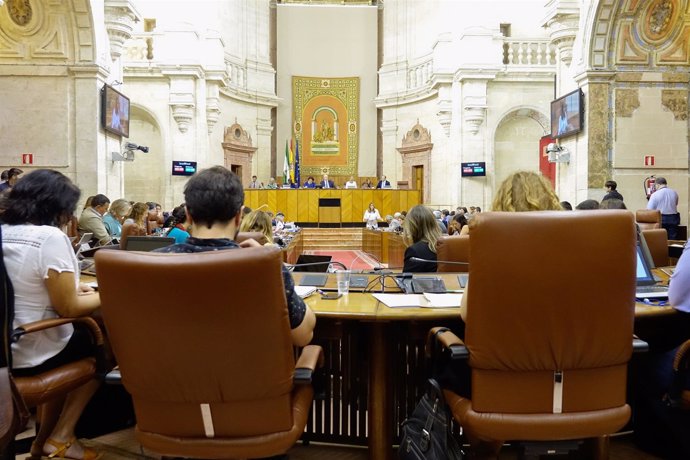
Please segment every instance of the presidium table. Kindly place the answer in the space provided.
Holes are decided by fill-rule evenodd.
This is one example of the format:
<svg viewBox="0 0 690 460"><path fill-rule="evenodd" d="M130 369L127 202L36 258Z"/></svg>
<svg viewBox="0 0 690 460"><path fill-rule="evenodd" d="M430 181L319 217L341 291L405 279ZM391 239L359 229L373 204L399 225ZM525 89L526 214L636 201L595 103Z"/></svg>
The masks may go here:
<svg viewBox="0 0 690 460"><path fill-rule="evenodd" d="M419 190L377 189L245 189L245 205L255 210L259 209L285 213L285 221L295 222L299 225L310 224L324 224L335 226L353 224L362 224L363 215L369 204L373 202L383 219L388 214L392 215L396 212L407 210L416 205L421 203L421 194Z"/></svg>

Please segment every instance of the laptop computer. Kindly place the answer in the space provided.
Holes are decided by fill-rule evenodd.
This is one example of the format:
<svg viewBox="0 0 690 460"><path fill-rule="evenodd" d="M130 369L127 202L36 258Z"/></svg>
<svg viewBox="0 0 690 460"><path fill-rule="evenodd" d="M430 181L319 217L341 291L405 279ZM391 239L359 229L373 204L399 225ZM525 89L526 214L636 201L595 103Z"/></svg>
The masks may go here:
<svg viewBox="0 0 690 460"><path fill-rule="evenodd" d="M322 287L326 285L328 278L327 272L333 256L321 255L306 255L304 254L299 256L293 270L297 272L306 272L311 273L303 276L299 281L299 285L308 286Z"/></svg>
<svg viewBox="0 0 690 460"><path fill-rule="evenodd" d="M651 271L651 268L645 258L643 249L641 245L637 245L636 250L637 265L636 276L636 285L637 283L635 298L664 298L668 297L668 286L656 285L657 281L654 277Z"/></svg>
<svg viewBox="0 0 690 460"><path fill-rule="evenodd" d="M126 241L125 250L130 251L140 251L147 252L174 244L176 238L168 237L146 236L129 236Z"/></svg>

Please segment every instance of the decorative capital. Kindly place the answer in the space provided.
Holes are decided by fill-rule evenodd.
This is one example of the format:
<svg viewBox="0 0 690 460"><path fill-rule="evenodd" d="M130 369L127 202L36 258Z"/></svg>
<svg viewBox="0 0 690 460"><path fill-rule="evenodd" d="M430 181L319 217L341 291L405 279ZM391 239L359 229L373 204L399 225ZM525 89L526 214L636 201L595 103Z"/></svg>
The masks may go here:
<svg viewBox="0 0 690 460"><path fill-rule="evenodd" d="M208 134L211 134L215 125L219 119L221 112L218 98L207 98L206 109L206 116L207 122Z"/></svg>
<svg viewBox="0 0 690 460"><path fill-rule="evenodd" d="M112 60L116 60L121 56L125 42L131 38L135 24L142 18L134 6L131 0L105 0L105 24L110 43L110 51Z"/></svg>
<svg viewBox="0 0 690 460"><path fill-rule="evenodd" d="M172 115L178 125L178 128L181 133L186 133L191 125L195 108L193 104L177 103L171 103Z"/></svg>

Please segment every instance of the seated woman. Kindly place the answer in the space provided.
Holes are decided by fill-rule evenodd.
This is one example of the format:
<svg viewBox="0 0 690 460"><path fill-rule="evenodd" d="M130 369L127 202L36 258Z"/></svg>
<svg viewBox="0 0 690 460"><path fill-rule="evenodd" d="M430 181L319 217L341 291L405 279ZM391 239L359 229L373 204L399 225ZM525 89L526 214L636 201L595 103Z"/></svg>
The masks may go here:
<svg viewBox="0 0 690 460"><path fill-rule="evenodd" d="M304 184L304 188L308 188L312 189L316 188L316 184L314 179L313 176L309 176L307 181Z"/></svg>
<svg viewBox="0 0 690 460"><path fill-rule="evenodd" d="M121 249L126 248L126 241L129 236L147 236L147 219L149 211L148 205L146 203L138 202L133 205L129 215L123 226L120 244Z"/></svg>
<svg viewBox="0 0 690 460"><path fill-rule="evenodd" d="M109 212L104 216L103 221L106 229L112 238L120 238L122 229L122 225L126 217L131 212L131 206L128 200L122 199L117 199L110 205Z"/></svg>
<svg viewBox="0 0 690 460"><path fill-rule="evenodd" d="M468 223L466 217L462 214L456 214L452 218L448 227L448 235L469 235L469 228Z"/></svg>
<svg viewBox="0 0 690 460"><path fill-rule="evenodd" d="M412 257L436 261L437 257L436 250L436 244L441 236L441 232L432 212L426 207L422 205L417 205L410 209L403 224L403 240L408 247L404 254L404 263L403 272L436 272L438 265L434 262L420 262L411 260Z"/></svg>
<svg viewBox="0 0 690 460"><path fill-rule="evenodd" d="M253 211L242 219L239 232L258 232L264 235L266 239L264 246L274 246L274 240L270 216L266 212L260 211Z"/></svg>
<svg viewBox="0 0 690 460"><path fill-rule="evenodd" d="M175 243L184 243L190 235L188 231L189 226L187 220L186 210L184 205L180 205L173 210L171 217L172 217L171 228L165 236L175 238Z"/></svg>
<svg viewBox="0 0 690 460"><path fill-rule="evenodd" d="M12 188L5 200L6 209L2 215L2 237L4 262L15 293L15 315L13 327L41 320L62 317L77 317L89 315L100 306L100 296L89 287L79 283L79 264L68 238L59 228L73 215L80 195L79 189L64 175L56 171L39 169L28 174ZM17 376L32 376L91 355L93 351L89 335L82 329L68 324L27 335L12 345L13 373ZM32 452L41 452L47 456L91 460L97 457L96 452L85 448L75 439L74 428L84 408L98 387L99 381L92 380L72 391L65 400L63 409L54 429L44 445L32 445Z"/></svg>

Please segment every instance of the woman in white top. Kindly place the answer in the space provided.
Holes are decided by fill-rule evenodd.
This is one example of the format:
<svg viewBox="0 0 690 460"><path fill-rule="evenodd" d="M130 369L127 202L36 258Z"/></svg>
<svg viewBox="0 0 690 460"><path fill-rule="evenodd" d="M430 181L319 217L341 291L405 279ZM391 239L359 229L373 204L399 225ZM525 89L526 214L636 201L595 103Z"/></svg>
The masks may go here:
<svg viewBox="0 0 690 460"><path fill-rule="evenodd" d="M370 229L378 229L378 221L381 220L381 217L378 210L375 207L373 202L369 205L368 209L364 212L363 221L366 222L366 227Z"/></svg>
<svg viewBox="0 0 690 460"><path fill-rule="evenodd" d="M347 189L356 189L357 187L357 183L354 179L354 176L350 176L350 177L349 181L346 182L345 187Z"/></svg>
<svg viewBox="0 0 690 460"><path fill-rule="evenodd" d="M39 320L63 317L76 317L89 315L100 306L99 295L91 288L79 283L79 264L68 238L59 228L73 215L80 193L79 189L63 174L50 170L36 170L22 178L11 190L4 203L5 210L1 217L3 258L15 294L15 315L13 327ZM93 354L91 343L87 333L69 324L43 331L28 334L12 345L13 373L19 376L31 376ZM97 457L96 452L85 448L75 440L74 427L84 407L98 387L98 381L93 380L72 391L66 399L60 416L50 436L43 445L32 445L32 454L91 460Z"/></svg>

